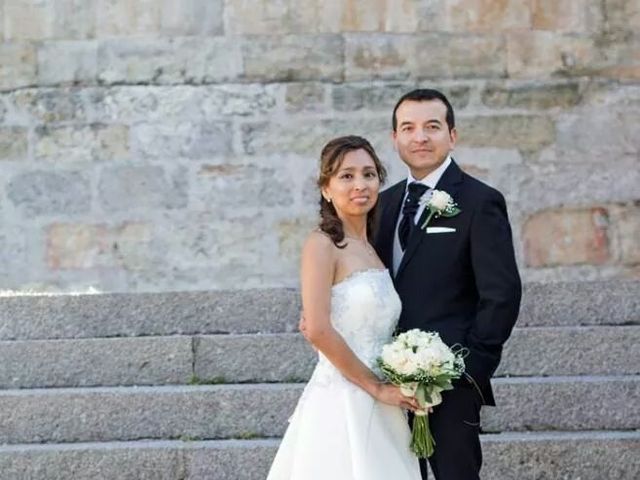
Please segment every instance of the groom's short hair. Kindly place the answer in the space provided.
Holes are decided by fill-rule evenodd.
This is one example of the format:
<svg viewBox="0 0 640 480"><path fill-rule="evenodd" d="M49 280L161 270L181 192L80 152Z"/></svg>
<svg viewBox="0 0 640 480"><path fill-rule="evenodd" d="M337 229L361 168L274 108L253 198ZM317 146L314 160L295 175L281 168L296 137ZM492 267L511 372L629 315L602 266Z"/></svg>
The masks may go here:
<svg viewBox="0 0 640 480"><path fill-rule="evenodd" d="M397 125L397 121L396 114L397 110L402 103L406 101L423 101L440 100L446 107L446 121L450 132L455 126L455 120L453 108L446 96L440 91L433 89L416 89L405 94L399 99L394 108L392 118L392 125L393 131L396 131Z"/></svg>

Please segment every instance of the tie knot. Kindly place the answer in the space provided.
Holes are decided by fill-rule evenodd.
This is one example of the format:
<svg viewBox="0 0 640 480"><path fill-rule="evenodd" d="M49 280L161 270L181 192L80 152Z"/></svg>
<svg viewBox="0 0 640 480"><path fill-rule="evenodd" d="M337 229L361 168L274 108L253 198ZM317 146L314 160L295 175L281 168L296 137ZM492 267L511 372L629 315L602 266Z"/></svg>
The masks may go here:
<svg viewBox="0 0 640 480"><path fill-rule="evenodd" d="M413 215L417 212L418 208L418 202L421 197L429 188L425 185L417 182L413 182L408 185L408 193L402 210L404 215Z"/></svg>
<svg viewBox="0 0 640 480"><path fill-rule="evenodd" d="M412 200L417 200L425 193L428 188L427 186L421 183L415 182L411 182L408 186L408 198L412 198Z"/></svg>

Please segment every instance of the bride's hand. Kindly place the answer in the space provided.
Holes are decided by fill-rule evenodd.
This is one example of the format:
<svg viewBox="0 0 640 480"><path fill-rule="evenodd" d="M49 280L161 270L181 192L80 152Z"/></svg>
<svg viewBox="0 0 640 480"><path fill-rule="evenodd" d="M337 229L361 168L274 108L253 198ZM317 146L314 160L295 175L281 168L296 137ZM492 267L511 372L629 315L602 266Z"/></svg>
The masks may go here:
<svg viewBox="0 0 640 480"><path fill-rule="evenodd" d="M374 397L383 403L404 408L408 410L413 411L420 409L417 399L414 397L410 397L403 395L399 387L388 383L382 383L384 384L379 384Z"/></svg>

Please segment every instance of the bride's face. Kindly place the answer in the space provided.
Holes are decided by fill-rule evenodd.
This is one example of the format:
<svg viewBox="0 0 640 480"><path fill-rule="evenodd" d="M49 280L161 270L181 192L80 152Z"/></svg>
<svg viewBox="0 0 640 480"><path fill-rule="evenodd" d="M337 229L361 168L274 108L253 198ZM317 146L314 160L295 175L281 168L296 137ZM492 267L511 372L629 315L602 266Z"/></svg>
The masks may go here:
<svg viewBox="0 0 640 480"><path fill-rule="evenodd" d="M322 191L324 197L331 200L339 216L344 215L352 216L365 215L373 208L377 200L380 186L380 179L374 162L370 155L363 149L347 152L336 171Z"/></svg>

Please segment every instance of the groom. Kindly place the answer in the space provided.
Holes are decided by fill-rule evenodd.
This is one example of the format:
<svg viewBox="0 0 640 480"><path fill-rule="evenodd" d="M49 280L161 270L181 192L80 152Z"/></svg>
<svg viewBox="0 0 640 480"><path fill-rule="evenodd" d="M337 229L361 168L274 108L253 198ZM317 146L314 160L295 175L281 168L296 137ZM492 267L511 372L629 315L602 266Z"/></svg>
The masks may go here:
<svg viewBox="0 0 640 480"><path fill-rule="evenodd" d="M414 328L438 332L447 345L461 344L469 350L464 377L454 384L455 388L443 394L443 402L434 408L429 420L436 444L435 452L428 462L438 480L478 480L482 457L479 435L479 413L481 405L495 405L490 379L499 364L503 344L509 336L518 314L521 294L521 284L515 261L510 227L504 198L499 192L463 172L451 156L457 137L453 109L445 95L436 90L418 89L405 94L395 106L392 120L394 145L401 159L408 166L408 178L381 192L379 226L373 242L380 257L392 273L403 307L398 327L401 332ZM432 217L425 229L421 228L430 212L418 201L423 194L430 195L432 188L447 192L459 206L460 213L452 217ZM426 479L426 461L421 461L422 476Z"/></svg>

